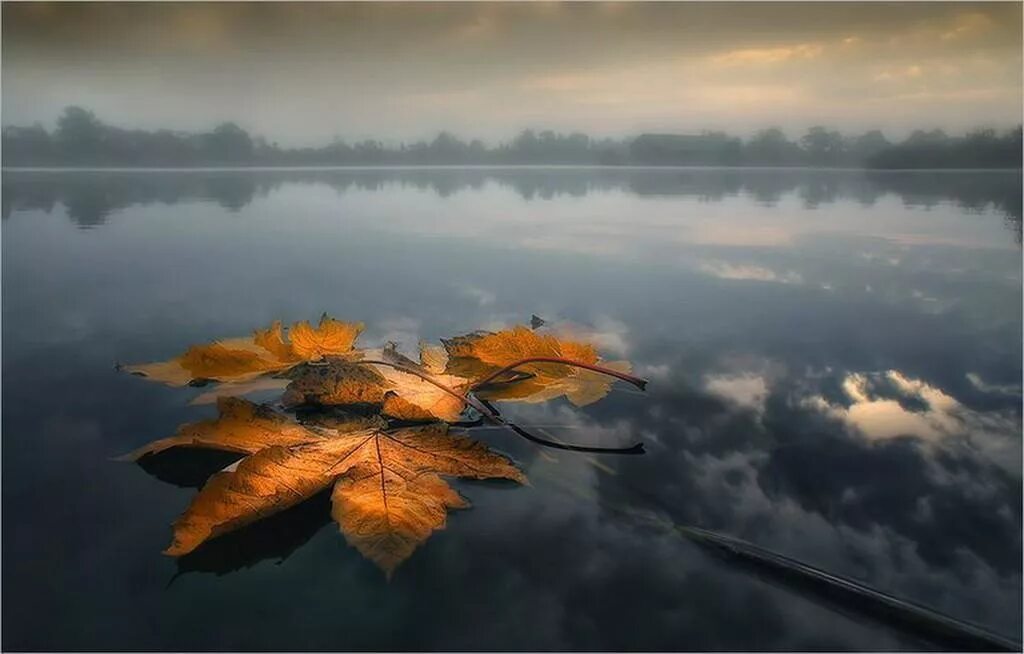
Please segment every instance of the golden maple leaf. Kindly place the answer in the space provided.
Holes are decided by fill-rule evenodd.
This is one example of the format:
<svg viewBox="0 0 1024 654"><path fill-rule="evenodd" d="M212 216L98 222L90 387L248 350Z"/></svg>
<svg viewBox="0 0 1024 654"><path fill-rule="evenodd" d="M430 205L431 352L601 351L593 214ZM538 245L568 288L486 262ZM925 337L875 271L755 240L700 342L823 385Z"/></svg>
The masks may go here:
<svg viewBox="0 0 1024 654"><path fill-rule="evenodd" d="M288 343L284 339L281 321L275 321L269 328L255 331L251 338L233 338L190 347L184 354L168 361L128 366L127 371L174 386L184 386L196 380L208 380L234 383L247 381L263 375L288 369L302 362L318 360L326 356L346 355L351 352L356 339L363 329L363 323L348 323L336 320L324 314L315 329L306 321L295 322L291 328Z"/></svg>
<svg viewBox="0 0 1024 654"><path fill-rule="evenodd" d="M456 393L455 395L415 375L394 369L381 368L382 373L391 385L385 394L381 412L386 416L401 420L440 420L448 422L457 421L466 407L464 395L469 389L469 380L451 375L440 374L431 376L434 381Z"/></svg>
<svg viewBox="0 0 1024 654"><path fill-rule="evenodd" d="M345 354L351 350L356 339L364 327L362 323L346 323L332 319L325 315L321 319L319 326L314 330L307 321L296 322L290 331L289 336L291 351L298 359L308 361L316 360L325 356Z"/></svg>
<svg viewBox="0 0 1024 654"><path fill-rule="evenodd" d="M608 394L615 380L606 375L585 369L573 369L564 372L560 375L537 374L532 377L506 383L495 384L482 387L476 391L478 396L488 401L519 401L529 403L541 403L564 396L577 407L582 407L598 401ZM623 373L630 373L632 368L628 361L612 361L601 364L606 368ZM530 369L527 364L523 369Z"/></svg>
<svg viewBox="0 0 1024 654"><path fill-rule="evenodd" d="M534 358L560 359L585 364L597 364L600 359L593 345L550 334L541 334L525 326L516 327L494 333L479 332L443 341L448 355L446 372L479 381L483 380L496 371L522 360ZM577 406L589 404L605 396L610 390L613 380L598 372L553 362L532 362L517 367L520 378L509 381L495 380L478 388L477 395L486 400L541 402L564 396ZM624 373L631 372L630 363L623 361L602 363L605 368Z"/></svg>
<svg viewBox="0 0 1024 654"><path fill-rule="evenodd" d="M135 461L144 456L161 452L170 448L180 446L213 449L247 454L251 454L274 445L291 446L323 438L267 407L233 397L219 398L217 404L219 416L215 419L182 425L174 436L152 442L119 458L123 460Z"/></svg>
<svg viewBox="0 0 1024 654"><path fill-rule="evenodd" d="M499 478L525 483L526 477L510 460L467 437L449 435L447 423L388 430L371 418L321 421L326 428L315 432L269 409L233 397L219 400L219 418L182 427L176 436L155 442L128 455L130 459L176 446L206 447L250 454L245 459L212 476L174 526L173 541L165 553L176 556L187 554L206 541L296 505L334 484L331 513L348 542L389 574L434 532L445 527L448 509L468 507L468 502L442 479L441 475L476 479Z"/></svg>

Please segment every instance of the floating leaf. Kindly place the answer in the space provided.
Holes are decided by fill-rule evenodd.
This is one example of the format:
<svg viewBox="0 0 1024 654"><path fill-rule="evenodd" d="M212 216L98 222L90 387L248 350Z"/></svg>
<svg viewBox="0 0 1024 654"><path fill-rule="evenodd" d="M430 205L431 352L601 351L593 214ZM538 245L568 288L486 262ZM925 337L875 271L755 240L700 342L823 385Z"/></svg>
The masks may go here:
<svg viewBox="0 0 1024 654"><path fill-rule="evenodd" d="M596 363L598 359L597 351L592 345L561 339L549 334L540 334L524 326L517 326L511 329L495 333L476 333L455 338L444 342L450 358L448 372L453 373L463 364L474 368L481 364L488 368L497 369L527 358L538 357L564 358L587 363ZM548 371L553 377L564 373L567 368L554 364L530 364L530 371Z"/></svg>
<svg viewBox="0 0 1024 654"><path fill-rule="evenodd" d="M446 349L442 346L422 342L419 344L420 356L420 361L423 369L432 374L443 374L447 367L449 357Z"/></svg>
<svg viewBox="0 0 1024 654"><path fill-rule="evenodd" d="M491 451L481 444L466 437L448 435L445 424L399 430L391 433L377 432L372 443L363 444L364 453L336 483L332 496L332 513L349 543L389 574L435 531L446 525L447 508L465 508L469 503L437 475L445 475L478 479L499 478L525 483L527 478L507 458Z"/></svg>
<svg viewBox="0 0 1024 654"><path fill-rule="evenodd" d="M278 360L284 362L296 362L301 360L296 354L291 345L285 342L283 334L282 324L279 320L273 322L270 328L254 331L253 340L254 344L262 348L271 354Z"/></svg>
<svg viewBox="0 0 1024 654"><path fill-rule="evenodd" d="M469 387L469 380L449 375L427 375L437 383L432 383L420 376L391 367L372 363L332 360L322 365L309 365L295 370L293 379L281 397L285 406L313 405L326 406L372 406L381 409L385 415L402 420L435 420L456 421L465 407L465 400L441 388L439 384L458 394L465 393Z"/></svg>
<svg viewBox="0 0 1024 654"><path fill-rule="evenodd" d="M293 364L275 360L263 349L241 338L190 347L183 355L169 361L128 366L126 371L174 386L184 386L196 380L243 381L284 368Z"/></svg>
<svg viewBox="0 0 1024 654"><path fill-rule="evenodd" d="M290 447L274 445L242 459L235 468L215 474L194 499L188 509L174 524L173 542L164 552L173 556L186 555L208 539L229 532L295 505L329 486L333 480L329 469L357 446L345 440L325 440Z"/></svg>
<svg viewBox="0 0 1024 654"><path fill-rule="evenodd" d="M219 416L215 419L186 424L180 427L176 435L153 442L119 458L132 461L149 454L154 454L176 446L203 448L250 454L275 445L290 446L322 440L320 436L267 407L236 398L227 397L218 400L217 405Z"/></svg>
<svg viewBox="0 0 1024 654"><path fill-rule="evenodd" d="M305 365L291 372L293 379L282 396L282 402L287 407L303 405L339 406L382 405L385 394L389 388L387 379L375 368L362 363L332 360L320 365Z"/></svg>
<svg viewBox="0 0 1024 654"><path fill-rule="evenodd" d="M401 420L429 420L433 419L451 422L458 420L466 405L465 400L450 393L418 376L394 369L380 367L379 370L389 383L389 389L385 396L381 411L386 415ZM464 394L469 389L469 379L442 374L430 376L434 381L459 394Z"/></svg>
<svg viewBox="0 0 1024 654"><path fill-rule="evenodd" d="M207 541L292 507L331 487L332 515L350 544L389 574L435 531L445 526L448 511L469 505L442 477L501 478L525 483L525 476L511 461L468 437L448 435L448 423L460 419L468 403L494 423L505 424L525 438L557 447L562 445L534 437L503 419L477 398L538 402L563 396L581 406L606 395L615 376L642 388L645 381L626 375L628 362L601 364L593 345L520 327L496 333L477 332L442 342L444 347L420 343L418 362L400 354L392 343L374 351L352 349L363 325L336 321L324 315L316 329L306 322L294 323L287 337L280 321L253 333L251 338L228 339L193 347L171 361L129 367L130 371L174 385L220 382L220 386L196 397L194 403L217 402L219 417L182 426L175 435L149 444L121 458L132 460L177 447L207 448L248 455L210 477L174 527L174 538L166 553L177 556L188 554ZM293 417L230 395L283 388L281 403L296 413ZM427 421L428 425L401 427L396 422Z"/></svg>
<svg viewBox="0 0 1024 654"><path fill-rule="evenodd" d="M387 422L382 416L333 409L329 411L319 410L311 412L303 412L297 415L300 423L304 426L325 435L329 436L372 428L383 429L387 427Z"/></svg>
<svg viewBox="0 0 1024 654"><path fill-rule="evenodd" d="M479 380L486 379L491 373L525 359L542 357L576 362L584 364L597 364L600 358L593 345L547 334L541 334L522 325L496 333L475 333L444 341L449 357L447 372ZM504 377L477 389L477 394L483 399L540 402L564 396L580 407L604 397L611 388L612 380L596 372L560 363L548 362L533 362L516 367L521 378ZM603 366L619 372L630 372L629 362L610 362Z"/></svg>
<svg viewBox="0 0 1024 654"><path fill-rule="evenodd" d="M173 542L165 552L176 557L188 553L207 540L286 509L310 497L337 480L332 496L332 514L349 543L389 574L436 530L445 527L447 509L469 506L439 475L475 478L502 478L524 483L526 477L508 459L465 437L448 435L446 424L391 430L372 429L343 433L331 438L289 446L275 445L244 458L236 467L214 475L175 524Z"/></svg>
<svg viewBox="0 0 1024 654"><path fill-rule="evenodd" d="M488 385L477 390L477 396L490 401L519 401L529 403L538 403L555 399L564 395L575 406L582 407L602 399L611 389L614 380L606 375L585 369L577 369L569 371L561 377L544 376L540 375L514 382ZM623 373L631 373L631 364L627 361L603 362L604 367Z"/></svg>
<svg viewBox="0 0 1024 654"><path fill-rule="evenodd" d="M343 355L351 352L355 340L363 328L362 323L347 323L335 320L325 314L315 330L307 321L296 322L291 329L290 342L284 341L281 323L277 320L269 328L255 331L251 338L236 338L221 340L208 344L190 347L184 354L169 361L128 366L126 371L174 386L183 386L198 380L209 380L221 382L242 382L263 375L288 369L304 361L313 361L329 355Z"/></svg>
<svg viewBox="0 0 1024 654"><path fill-rule="evenodd" d="M365 327L362 323L347 323L335 320L324 314L321 318L319 325L315 330L307 321L298 322L292 328L290 333L291 349L295 356L302 360L310 361L319 359L325 356L344 354L352 350L355 340Z"/></svg>

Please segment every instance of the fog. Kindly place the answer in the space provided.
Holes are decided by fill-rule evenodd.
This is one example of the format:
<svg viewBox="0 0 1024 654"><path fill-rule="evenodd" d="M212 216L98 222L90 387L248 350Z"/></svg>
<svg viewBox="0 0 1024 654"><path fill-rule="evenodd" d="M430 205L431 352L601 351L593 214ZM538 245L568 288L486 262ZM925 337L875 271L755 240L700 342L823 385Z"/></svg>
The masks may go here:
<svg viewBox="0 0 1024 654"><path fill-rule="evenodd" d="M961 132L977 126L1008 127L1019 122L1022 101L1021 10L1020 3L710 3L706 4L602 3L586 4L406 3L4 3L2 36L3 125L52 125L65 105L82 105L113 124L148 129L204 130L226 120L284 146L324 144L334 138L376 138L388 143L428 137L442 130L492 143L510 138L524 128L544 128L616 137L647 132L693 132L710 128L743 134L774 125L796 134L818 123L846 131L880 129L895 139L916 128Z"/></svg>

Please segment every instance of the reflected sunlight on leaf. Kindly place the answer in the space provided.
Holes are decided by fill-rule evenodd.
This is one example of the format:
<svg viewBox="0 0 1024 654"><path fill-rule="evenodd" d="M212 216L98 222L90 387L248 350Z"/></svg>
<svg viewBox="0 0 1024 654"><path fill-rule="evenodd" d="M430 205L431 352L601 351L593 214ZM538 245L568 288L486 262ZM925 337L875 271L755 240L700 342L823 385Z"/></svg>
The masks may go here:
<svg viewBox="0 0 1024 654"><path fill-rule="evenodd" d="M253 404L244 400L229 397L220 399L217 404L219 415L216 419L187 424L180 427L176 435L153 442L119 458L134 461L146 455L158 453L172 447L181 446L214 449L249 454L274 445L294 445L319 440L320 436L302 427L286 417L266 407Z"/></svg>
<svg viewBox="0 0 1024 654"><path fill-rule="evenodd" d="M469 504L441 476L526 482L526 477L510 460L469 437L449 434L449 424L459 421L470 405L486 418L540 443L473 397L509 401L542 402L564 396L579 407L606 396L616 376L642 387L645 382L628 376L629 362L601 363L594 345L518 327L496 333L478 332L444 341L442 346L421 342L418 362L400 353L392 342L376 350L353 350L363 324L337 321L324 315L316 329L304 321L293 325L286 340L280 321L246 338L229 339L194 347L172 361L128 367L128 371L172 385L221 382L218 386L194 399L192 403L217 403L218 418L183 425L174 436L157 440L120 458L133 461L177 447L211 449L246 455L210 478L174 526L173 540L166 553L178 557L189 553L207 541L290 508L333 486L331 514L350 545L389 574L435 531L445 526L449 509L466 508ZM294 415L232 396L283 388L279 404Z"/></svg>
<svg viewBox="0 0 1024 654"><path fill-rule="evenodd" d="M364 328L362 323L347 323L335 320L324 314L315 330L307 321L295 322L290 331L290 342L285 342L281 322L276 320L268 329L255 331L251 338L233 338L191 347L183 355L169 361L128 366L126 371L174 386L182 386L198 381L242 382L265 374L288 369L301 362L318 360L329 355L344 355L352 350L355 340Z"/></svg>
<svg viewBox="0 0 1024 654"><path fill-rule="evenodd" d="M474 333L444 341L449 357L448 372L473 378L478 381L484 380L496 371L525 359L540 357L569 360L586 364L598 364L599 358L594 345L547 334L540 334L522 325L496 333ZM551 362L535 362L518 366L516 370L522 378L510 381L503 376L477 387L478 395L487 400L542 402L564 396L576 406L584 406L600 399L609 392L613 380L598 372ZM603 364L607 368L624 373L632 371L629 362L617 361Z"/></svg>
<svg viewBox="0 0 1024 654"><path fill-rule="evenodd" d="M382 421L373 417L329 423L317 433L268 408L230 397L218 402L219 418L183 426L177 435L150 444L123 457L132 460L177 446L218 449L250 455L211 478L174 526L173 542L165 553L175 556L185 555L208 540L284 510L313 496L334 483L332 514L349 543L389 574L436 530L445 527L447 509L468 507L468 502L437 475L445 475L477 479L498 478L525 483L526 478L512 462L468 437L449 435L446 423L386 430Z"/></svg>

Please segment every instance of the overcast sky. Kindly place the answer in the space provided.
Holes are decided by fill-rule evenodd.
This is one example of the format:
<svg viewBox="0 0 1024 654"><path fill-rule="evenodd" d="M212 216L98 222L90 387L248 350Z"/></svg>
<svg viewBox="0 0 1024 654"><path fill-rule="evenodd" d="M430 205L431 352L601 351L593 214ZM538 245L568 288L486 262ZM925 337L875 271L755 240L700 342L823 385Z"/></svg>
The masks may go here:
<svg viewBox="0 0 1024 654"><path fill-rule="evenodd" d="M744 133L775 124L794 134L816 123L848 130L880 129L900 137L910 128L940 127L955 132L978 125L1009 126L1020 121L1022 96L1022 3L573 3L224 3L4 3L2 7L2 123L51 125L65 104L85 105L111 124L148 128L206 129L232 119L251 131L288 145L373 136L389 141L428 137L442 129L495 142L527 127L579 130L598 136L618 136L646 131L690 132L706 128Z"/></svg>

